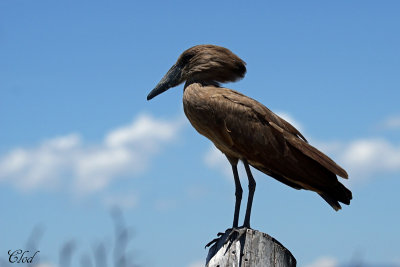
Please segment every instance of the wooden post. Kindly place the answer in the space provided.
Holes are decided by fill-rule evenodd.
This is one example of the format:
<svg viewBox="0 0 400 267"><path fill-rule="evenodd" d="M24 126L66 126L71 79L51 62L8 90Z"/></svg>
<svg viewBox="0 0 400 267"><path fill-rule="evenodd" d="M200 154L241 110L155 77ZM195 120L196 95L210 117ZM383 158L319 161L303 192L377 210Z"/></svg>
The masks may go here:
<svg viewBox="0 0 400 267"><path fill-rule="evenodd" d="M296 260L289 250L288 250L276 240L267 234L251 229L245 229L245 232L240 239L232 243L232 241L228 241L224 246L230 232L229 228L222 237L210 248L206 261L206 267L289 267L296 266Z"/></svg>

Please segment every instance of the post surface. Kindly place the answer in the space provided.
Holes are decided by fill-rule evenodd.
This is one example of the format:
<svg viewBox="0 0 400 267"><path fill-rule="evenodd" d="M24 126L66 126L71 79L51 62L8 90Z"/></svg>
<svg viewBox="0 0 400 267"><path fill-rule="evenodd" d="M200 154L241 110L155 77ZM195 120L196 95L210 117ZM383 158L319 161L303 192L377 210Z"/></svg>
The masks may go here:
<svg viewBox="0 0 400 267"><path fill-rule="evenodd" d="M246 231L240 239L232 243L232 241L228 241L224 246L229 234L229 228L222 237L210 248L206 262L206 267L286 267L296 266L296 260L288 249L287 249L279 242L267 234L251 229L246 229Z"/></svg>

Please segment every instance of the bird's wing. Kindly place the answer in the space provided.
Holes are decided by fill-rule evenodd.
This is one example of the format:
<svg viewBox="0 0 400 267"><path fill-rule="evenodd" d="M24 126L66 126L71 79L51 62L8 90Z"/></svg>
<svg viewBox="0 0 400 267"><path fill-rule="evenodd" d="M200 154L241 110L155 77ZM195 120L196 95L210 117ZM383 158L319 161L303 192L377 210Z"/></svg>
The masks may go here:
<svg viewBox="0 0 400 267"><path fill-rule="evenodd" d="M256 146L260 145L263 141L275 146L277 152L282 152L284 156L289 151L288 146L293 147L308 157L333 173L344 178L348 177L347 172L327 156L312 146L308 144L306 140L298 130L288 122L281 118L259 102L233 90L223 88L219 88L212 96L213 108L224 108L225 112L214 111L217 115L225 117L223 119L230 136L234 135L234 127L239 138L233 138L236 146L241 146L240 141L244 134L252 137ZM249 146L249 144L242 144L242 146Z"/></svg>
<svg viewBox="0 0 400 267"><path fill-rule="evenodd" d="M250 98L243 94L234 90L228 89L221 95L228 100L237 104L246 106L259 116L260 120L264 122L265 121L269 123L273 123L281 128L306 142L307 142L306 138L292 125L288 122L274 113L265 106L254 99Z"/></svg>

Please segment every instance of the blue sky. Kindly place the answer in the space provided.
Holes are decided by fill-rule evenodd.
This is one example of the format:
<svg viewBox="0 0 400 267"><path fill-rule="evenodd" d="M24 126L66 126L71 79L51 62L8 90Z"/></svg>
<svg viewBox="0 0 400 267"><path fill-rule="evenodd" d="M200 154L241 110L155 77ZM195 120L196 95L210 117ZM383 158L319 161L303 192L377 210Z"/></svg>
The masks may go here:
<svg viewBox="0 0 400 267"><path fill-rule="evenodd" d="M80 257L91 253L96 244L105 242L107 251L112 252L113 226L109 208L120 205L126 224L134 229L130 247L134 252L134 262L151 267L172 266L201 267L206 257L205 244L219 232L231 226L234 206L234 186L227 162L220 153L212 148L211 143L191 128L182 111L182 86L172 89L149 102L145 98L184 49L195 45L209 43L227 47L247 62L247 75L242 81L226 85L258 100L296 125L313 144L332 157L349 172L350 179L344 182L353 192L353 202L336 213L314 193L293 190L254 170L257 186L252 215L252 227L273 236L291 250L301 266L335 267L361 261L372 266L400 266L400 215L398 211L400 178L400 68L399 1L365 1L337 2L306 1L288 3L228 1L159 1L26 1L0 1L0 210L0 258L7 259L7 250L23 248L35 226L41 225L45 231L37 247L41 250L39 267L60 266L58 254L64 243L72 239L77 243L72 266L79 266Z"/></svg>

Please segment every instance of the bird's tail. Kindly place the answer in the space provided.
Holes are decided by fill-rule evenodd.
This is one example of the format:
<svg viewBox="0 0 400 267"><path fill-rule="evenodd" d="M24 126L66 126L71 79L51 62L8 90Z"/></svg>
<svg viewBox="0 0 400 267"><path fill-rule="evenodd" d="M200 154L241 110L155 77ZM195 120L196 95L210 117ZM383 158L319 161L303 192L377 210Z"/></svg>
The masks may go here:
<svg viewBox="0 0 400 267"><path fill-rule="evenodd" d="M323 192L318 194L330 205L337 211L341 209L341 205L338 203L340 202L344 204L349 205L352 198L352 192L339 182L338 182L335 188L334 189L329 191L330 192Z"/></svg>

